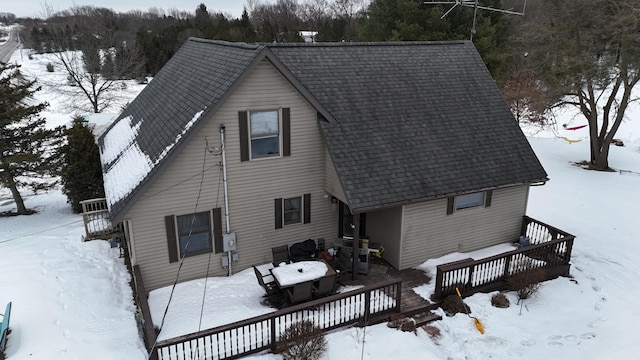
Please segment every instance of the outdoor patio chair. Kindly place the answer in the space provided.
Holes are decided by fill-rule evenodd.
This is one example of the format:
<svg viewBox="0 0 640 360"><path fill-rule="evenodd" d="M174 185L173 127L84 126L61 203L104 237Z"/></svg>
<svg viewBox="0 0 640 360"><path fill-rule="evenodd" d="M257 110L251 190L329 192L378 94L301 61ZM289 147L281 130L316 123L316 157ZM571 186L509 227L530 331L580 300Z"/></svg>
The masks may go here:
<svg viewBox="0 0 640 360"><path fill-rule="evenodd" d="M274 266L278 266L281 262L290 263L290 259L288 245L285 244L280 246L272 247L273 264Z"/></svg>
<svg viewBox="0 0 640 360"><path fill-rule="evenodd" d="M292 287L286 289L287 300L287 305L292 305L312 300L313 296L312 289L313 291L313 281L308 281L293 285Z"/></svg>
<svg viewBox="0 0 640 360"><path fill-rule="evenodd" d="M314 298L318 298L334 294L336 285L337 277L337 273L333 273L335 274L328 275L321 278L314 283L313 294Z"/></svg>
<svg viewBox="0 0 640 360"><path fill-rule="evenodd" d="M348 272L352 270L351 267L351 258L350 254L345 251L341 249L340 249L337 254L336 270L340 272Z"/></svg>
<svg viewBox="0 0 640 360"><path fill-rule="evenodd" d="M265 278L269 278L272 276L270 275L263 275L258 268L254 265L253 266L254 271L259 283L265 290L267 294L267 296L271 296L276 294L278 293L280 289L279 288L274 280L270 279L272 281L265 281Z"/></svg>

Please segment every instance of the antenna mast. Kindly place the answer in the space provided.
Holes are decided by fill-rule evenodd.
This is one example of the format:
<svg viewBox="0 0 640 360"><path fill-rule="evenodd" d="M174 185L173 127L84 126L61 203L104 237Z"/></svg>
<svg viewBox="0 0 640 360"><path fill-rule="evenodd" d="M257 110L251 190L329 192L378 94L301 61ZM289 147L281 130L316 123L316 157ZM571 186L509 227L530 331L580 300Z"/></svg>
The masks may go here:
<svg viewBox="0 0 640 360"><path fill-rule="evenodd" d="M433 5L452 5L441 17L441 19L445 17L458 6L474 8L473 21L471 31L470 40L473 40L473 37L476 32L476 26L477 10L486 10L495 12L499 12L512 15L524 15L525 10L526 6L526 0L524 0L523 7L521 12L517 11L496 8L480 5L477 0L456 0L452 1L425 1L424 4Z"/></svg>

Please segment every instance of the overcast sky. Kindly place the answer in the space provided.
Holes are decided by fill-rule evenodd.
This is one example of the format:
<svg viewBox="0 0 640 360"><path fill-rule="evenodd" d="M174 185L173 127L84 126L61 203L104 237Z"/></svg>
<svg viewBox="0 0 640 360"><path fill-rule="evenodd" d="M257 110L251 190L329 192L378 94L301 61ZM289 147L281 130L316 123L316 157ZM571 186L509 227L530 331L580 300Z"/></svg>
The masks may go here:
<svg viewBox="0 0 640 360"><path fill-rule="evenodd" d="M221 12L230 14L234 17L240 17L243 7L247 2L244 0L132 0L34 0L2 0L0 3L0 12L5 12L12 13L19 17L44 17L45 3L55 11L67 10L74 6L79 6L90 5L96 7L102 7L111 9L117 12L125 12L136 9L145 11L152 7L160 8L166 11L170 9L175 9L184 10L194 13L197 6L202 3L205 4L209 12Z"/></svg>

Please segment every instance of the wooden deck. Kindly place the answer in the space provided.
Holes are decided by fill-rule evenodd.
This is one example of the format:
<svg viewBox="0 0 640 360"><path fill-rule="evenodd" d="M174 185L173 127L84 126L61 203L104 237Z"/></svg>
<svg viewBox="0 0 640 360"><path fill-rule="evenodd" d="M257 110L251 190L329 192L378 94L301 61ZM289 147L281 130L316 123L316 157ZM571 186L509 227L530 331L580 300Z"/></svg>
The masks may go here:
<svg viewBox="0 0 640 360"><path fill-rule="evenodd" d="M401 313L406 316L411 316L415 314L432 310L438 307L439 304L425 299L414 292L413 288L428 283L433 280L423 271L415 269L409 269L399 270L394 268L383 259L372 258L369 274L358 274L358 280L351 280L351 273L343 274L339 279L339 283L346 286L351 285L361 285L365 286L372 285L387 280L394 279L398 279L402 281L401 299Z"/></svg>

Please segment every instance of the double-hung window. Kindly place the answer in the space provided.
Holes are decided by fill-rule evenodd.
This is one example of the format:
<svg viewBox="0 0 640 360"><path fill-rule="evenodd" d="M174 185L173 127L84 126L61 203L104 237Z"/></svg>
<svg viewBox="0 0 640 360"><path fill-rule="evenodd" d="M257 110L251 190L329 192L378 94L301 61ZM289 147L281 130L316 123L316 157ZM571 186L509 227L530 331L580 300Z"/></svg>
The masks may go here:
<svg viewBox="0 0 640 360"><path fill-rule="evenodd" d="M275 215L275 228L278 229L286 226L303 223L306 224L311 222L311 194L305 194L300 196L285 198L279 198L275 199L275 205L274 209Z"/></svg>
<svg viewBox="0 0 640 360"><path fill-rule="evenodd" d="M272 110L268 111L253 111L249 113L250 119L249 132L250 130L250 138L251 158L256 158L274 156L279 156L281 152L280 149L280 135L279 112L278 110Z"/></svg>
<svg viewBox="0 0 640 360"><path fill-rule="evenodd" d="M291 141L290 137L291 115L290 108L279 108L281 109L239 111L240 161L249 161L254 159L287 157L291 155Z"/></svg>
<svg viewBox="0 0 640 360"><path fill-rule="evenodd" d="M179 248L180 256L188 256L211 252L213 248L212 243L212 229L211 225L210 212L200 212L193 214L177 216L176 220Z"/></svg>
<svg viewBox="0 0 640 360"><path fill-rule="evenodd" d="M165 216L165 224L166 228L169 263L177 262L180 258L213 252L219 253L223 251L222 240L222 212L220 208L215 208L209 211L204 211L190 214Z"/></svg>
<svg viewBox="0 0 640 360"><path fill-rule="evenodd" d="M450 197L448 199L447 210L447 214L451 214L456 211L478 207L487 207L491 206L492 190L487 191L472 193Z"/></svg>
<svg viewBox="0 0 640 360"><path fill-rule="evenodd" d="M289 225L299 223L302 221L302 197L298 196L299 197L287 198L283 199L283 225Z"/></svg>

